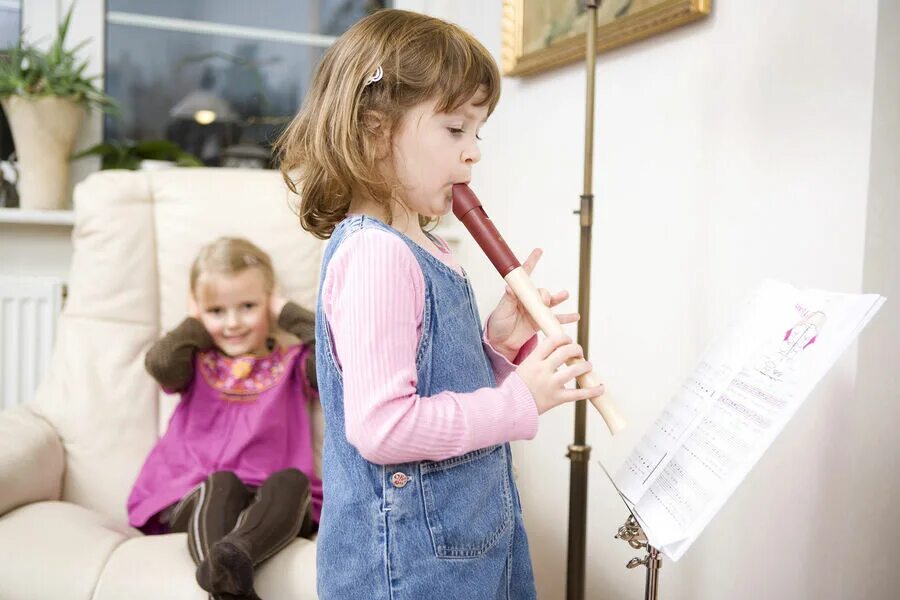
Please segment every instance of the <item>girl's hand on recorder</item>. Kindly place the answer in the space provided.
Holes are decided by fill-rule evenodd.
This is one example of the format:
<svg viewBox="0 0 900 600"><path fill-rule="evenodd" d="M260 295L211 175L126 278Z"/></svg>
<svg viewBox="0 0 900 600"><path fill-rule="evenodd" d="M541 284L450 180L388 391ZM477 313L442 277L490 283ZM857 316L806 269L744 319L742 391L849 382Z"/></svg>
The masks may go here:
<svg viewBox="0 0 900 600"><path fill-rule="evenodd" d="M582 389L572 389L564 387L567 383L579 376L590 371L592 367L589 362L582 360L571 367L565 364L569 359L583 359L583 349L564 334L558 334L541 340L531 354L517 367L516 371L530 390L537 406L538 414L542 414L548 410L564 403L596 397L604 393L604 385Z"/></svg>
<svg viewBox="0 0 900 600"><path fill-rule="evenodd" d="M510 287L506 286L504 295L488 319L486 329L486 337L491 346L512 361L522 346L540 329L523 305L518 300ZM548 290L541 288L539 292L545 305L552 308L569 298L569 293L564 290L551 295ZM542 254L541 249L534 249L522 265L525 271L530 275L537 264ZM562 324L573 323L579 319L577 312L557 315L558 321Z"/></svg>

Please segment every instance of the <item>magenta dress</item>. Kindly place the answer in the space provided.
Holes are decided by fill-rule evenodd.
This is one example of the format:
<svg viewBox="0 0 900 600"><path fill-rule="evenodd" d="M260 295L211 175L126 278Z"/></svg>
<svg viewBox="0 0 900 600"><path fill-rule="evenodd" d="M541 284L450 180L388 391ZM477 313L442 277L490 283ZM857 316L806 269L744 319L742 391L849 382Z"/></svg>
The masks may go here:
<svg viewBox="0 0 900 600"><path fill-rule="evenodd" d="M285 348L277 347L265 357L244 356L231 358L214 349L198 352L194 357L194 378L183 392L165 433L146 459L127 502L130 525L141 528L162 510L179 501L214 471L231 471L248 486L259 486L274 472L290 467L300 470L309 477L312 500L311 517L318 523L322 502L322 483L315 474L312 436L308 402L318 402L317 392L309 385L305 372L306 356L310 348L301 344Z"/></svg>

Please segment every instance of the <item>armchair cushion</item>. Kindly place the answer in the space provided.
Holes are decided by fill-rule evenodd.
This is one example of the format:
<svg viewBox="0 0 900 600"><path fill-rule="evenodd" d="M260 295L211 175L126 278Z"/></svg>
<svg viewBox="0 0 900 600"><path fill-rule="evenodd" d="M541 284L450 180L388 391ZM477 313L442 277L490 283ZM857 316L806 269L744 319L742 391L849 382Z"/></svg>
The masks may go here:
<svg viewBox="0 0 900 600"><path fill-rule="evenodd" d="M64 448L52 426L28 407L20 406L0 414L0 515L25 504L46 500L56 500L60 498L64 464Z"/></svg>
<svg viewBox="0 0 900 600"><path fill-rule="evenodd" d="M181 600L206 600L207 596L195 582L195 568L187 549L186 533L137 537L124 541L111 556L99 579L93 600L157 600L161 598L177 598ZM315 543L302 538L298 538L257 569L254 586L259 596L268 600L303 600L316 598L315 563Z"/></svg>
<svg viewBox="0 0 900 600"><path fill-rule="evenodd" d="M50 370L40 385L33 402L34 410L52 423L65 448L65 471L61 498L126 522L125 498L147 453L156 440L157 388L143 368L143 353L156 337L156 328L148 325L110 321L64 314L59 325Z"/></svg>
<svg viewBox="0 0 900 600"><path fill-rule="evenodd" d="M37 502L17 509L0 517L0 598L6 600L45 599L90 600L102 571L110 556L119 544L140 533L120 521L68 502Z"/></svg>

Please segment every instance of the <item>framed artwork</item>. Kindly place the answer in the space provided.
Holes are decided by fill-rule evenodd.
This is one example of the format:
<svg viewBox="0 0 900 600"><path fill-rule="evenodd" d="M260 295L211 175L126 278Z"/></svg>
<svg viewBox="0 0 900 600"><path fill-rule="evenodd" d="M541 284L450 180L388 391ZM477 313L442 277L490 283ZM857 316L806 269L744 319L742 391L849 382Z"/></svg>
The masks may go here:
<svg viewBox="0 0 900 600"><path fill-rule="evenodd" d="M521 76L539 73L584 58L586 38L585 29L589 17L583 0L503 0L503 18L502 68L505 75ZM710 13L712 0L603 0L598 8L597 51L603 52L702 18Z"/></svg>

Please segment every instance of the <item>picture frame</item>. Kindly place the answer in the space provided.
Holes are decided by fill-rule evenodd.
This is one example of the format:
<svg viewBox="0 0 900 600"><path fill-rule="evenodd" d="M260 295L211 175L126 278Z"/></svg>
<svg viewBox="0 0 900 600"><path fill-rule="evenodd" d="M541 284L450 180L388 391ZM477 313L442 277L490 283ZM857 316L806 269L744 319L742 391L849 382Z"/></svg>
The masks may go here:
<svg viewBox="0 0 900 600"><path fill-rule="evenodd" d="M509 76L525 76L537 74L582 59L585 54L586 35L584 30L588 17L583 0L503 0L501 61L503 74ZM703 18L710 14L713 0L604 0L598 9L597 52L604 52Z"/></svg>

